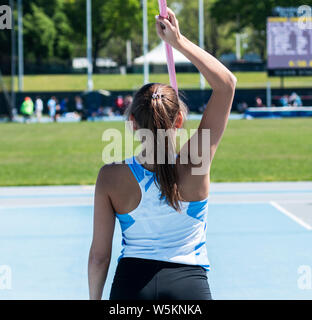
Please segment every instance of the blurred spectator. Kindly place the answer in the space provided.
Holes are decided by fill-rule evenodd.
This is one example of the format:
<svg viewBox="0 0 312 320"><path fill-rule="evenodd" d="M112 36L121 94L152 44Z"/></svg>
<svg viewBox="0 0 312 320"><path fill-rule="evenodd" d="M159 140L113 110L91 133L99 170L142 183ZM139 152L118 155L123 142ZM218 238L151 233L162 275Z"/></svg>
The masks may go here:
<svg viewBox="0 0 312 320"><path fill-rule="evenodd" d="M116 100L115 101L115 105L117 108L116 114L122 114L123 112L124 104L124 100L122 96L118 96Z"/></svg>
<svg viewBox="0 0 312 320"><path fill-rule="evenodd" d="M98 110L95 114L95 116L101 117L105 116L104 109L105 108L101 106L101 108L100 106Z"/></svg>
<svg viewBox="0 0 312 320"><path fill-rule="evenodd" d="M52 121L56 122L57 118L56 117L56 110L57 102L56 97L53 96L48 100L47 105L49 110L49 114L50 116Z"/></svg>
<svg viewBox="0 0 312 320"><path fill-rule="evenodd" d="M258 96L255 98L255 107L266 107L263 103L262 99Z"/></svg>
<svg viewBox="0 0 312 320"><path fill-rule="evenodd" d="M30 121L30 117L31 117L34 111L34 104L31 98L26 96L21 106L21 110L20 110L23 115L24 119L24 123L26 123Z"/></svg>
<svg viewBox="0 0 312 320"><path fill-rule="evenodd" d="M63 114L68 111L67 110L68 99L66 96L65 98L61 100L60 104L60 108L61 114Z"/></svg>
<svg viewBox="0 0 312 320"><path fill-rule="evenodd" d="M76 111L79 115L81 117L81 121L83 121L87 119L87 115L85 111L82 99L80 96L75 96L75 107Z"/></svg>
<svg viewBox="0 0 312 320"><path fill-rule="evenodd" d="M105 107L101 109L103 116L113 117L114 115L113 108L111 107Z"/></svg>
<svg viewBox="0 0 312 320"><path fill-rule="evenodd" d="M300 97L297 93L294 92L290 95L289 100L289 104L292 106L302 106L302 101Z"/></svg>
<svg viewBox="0 0 312 320"><path fill-rule="evenodd" d="M56 104L55 111L56 109L55 116L55 121L56 121L60 118L61 114L61 107L59 103L58 99L56 99Z"/></svg>
<svg viewBox="0 0 312 320"><path fill-rule="evenodd" d="M207 104L205 103L199 107L198 110L199 113L203 113L205 111Z"/></svg>
<svg viewBox="0 0 312 320"><path fill-rule="evenodd" d="M289 99L288 95L283 95L280 99L279 101L282 107L288 106L289 104Z"/></svg>
<svg viewBox="0 0 312 320"><path fill-rule="evenodd" d="M35 102L35 109L36 117L39 124L41 121L43 109L43 103L42 99L38 96L37 95Z"/></svg>
<svg viewBox="0 0 312 320"><path fill-rule="evenodd" d="M91 120L93 121L96 119L94 118L113 117L114 115L113 108L111 107L105 107L101 106L97 111L93 112L92 112L91 116Z"/></svg>
<svg viewBox="0 0 312 320"><path fill-rule="evenodd" d="M237 111L240 113L244 113L248 107L248 105L244 100L243 102L239 102L237 105Z"/></svg>
<svg viewBox="0 0 312 320"><path fill-rule="evenodd" d="M77 113L81 113L84 107L83 105L82 98L79 96L75 96L75 106Z"/></svg>

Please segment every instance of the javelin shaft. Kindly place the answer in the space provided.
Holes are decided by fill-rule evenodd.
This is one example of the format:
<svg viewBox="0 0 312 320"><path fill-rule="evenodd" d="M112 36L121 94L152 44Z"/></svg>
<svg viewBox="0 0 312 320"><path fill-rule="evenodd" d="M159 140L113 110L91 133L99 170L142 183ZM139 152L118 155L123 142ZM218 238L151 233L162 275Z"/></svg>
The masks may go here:
<svg viewBox="0 0 312 320"><path fill-rule="evenodd" d="M178 94L178 89L176 77L175 65L174 60L172 47L167 43L165 43L165 45L167 60L168 71L171 85L176 91ZM160 16L167 19L168 15L167 8L167 4L166 0L158 0L160 12Z"/></svg>

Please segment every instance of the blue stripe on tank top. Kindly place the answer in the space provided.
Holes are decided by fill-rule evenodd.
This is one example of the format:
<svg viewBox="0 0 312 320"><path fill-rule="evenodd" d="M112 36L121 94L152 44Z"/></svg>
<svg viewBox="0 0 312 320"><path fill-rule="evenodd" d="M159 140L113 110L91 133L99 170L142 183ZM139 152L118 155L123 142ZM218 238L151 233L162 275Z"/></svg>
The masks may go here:
<svg viewBox="0 0 312 320"><path fill-rule="evenodd" d="M146 184L145 187L145 191L149 191L148 190L154 181L154 176L152 176Z"/></svg>
<svg viewBox="0 0 312 320"><path fill-rule="evenodd" d="M206 201L190 202L187 210L187 214L192 217L201 221L204 221L206 211L204 210L208 203L208 200L204 200Z"/></svg>
<svg viewBox="0 0 312 320"><path fill-rule="evenodd" d="M132 163L128 163L129 168L130 168L138 182L140 183L144 178L144 169L143 171L141 167L136 161L134 156L133 159Z"/></svg>
<svg viewBox="0 0 312 320"><path fill-rule="evenodd" d="M205 242L203 242L199 243L199 244L195 246L195 250L199 249L199 248L205 244Z"/></svg>
<svg viewBox="0 0 312 320"><path fill-rule="evenodd" d="M119 218L121 227L123 232L133 225L135 222L135 220L128 214L117 214L118 218Z"/></svg>

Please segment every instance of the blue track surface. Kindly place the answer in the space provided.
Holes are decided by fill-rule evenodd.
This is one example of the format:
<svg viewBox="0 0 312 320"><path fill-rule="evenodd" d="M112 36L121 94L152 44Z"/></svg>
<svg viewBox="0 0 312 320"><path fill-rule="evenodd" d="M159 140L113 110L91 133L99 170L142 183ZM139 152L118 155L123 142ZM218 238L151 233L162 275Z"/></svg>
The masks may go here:
<svg viewBox="0 0 312 320"><path fill-rule="evenodd" d="M312 290L299 289L297 283L299 277L298 268L302 265L312 266L312 232L288 217L266 201L249 203L235 202L210 202L207 232L207 248L211 266L208 278L214 299L312 299ZM92 222L93 208L91 204L71 204L50 206L43 202L41 206L21 205L0 206L0 265L8 265L12 271L12 290L0 290L0 299L88 299L87 272L87 261L92 235ZM116 220L112 260L103 298L107 300L121 247L121 236L119 224ZM76 198L72 193L71 198ZM20 198L17 194L16 201ZM52 198L51 194L46 198ZM5 198L9 195L1 195Z"/></svg>

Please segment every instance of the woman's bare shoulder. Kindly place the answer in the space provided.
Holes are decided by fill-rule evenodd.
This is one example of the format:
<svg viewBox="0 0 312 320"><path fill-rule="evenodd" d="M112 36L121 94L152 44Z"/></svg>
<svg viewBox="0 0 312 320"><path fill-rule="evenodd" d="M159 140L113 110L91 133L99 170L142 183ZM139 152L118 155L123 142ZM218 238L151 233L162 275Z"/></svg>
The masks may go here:
<svg viewBox="0 0 312 320"><path fill-rule="evenodd" d="M121 181L126 179L125 178L125 174L126 175L128 171L127 165L124 160L121 162L115 162L103 165L99 170L97 180L97 185L103 187L108 187L111 189L115 186L116 186L120 185Z"/></svg>

